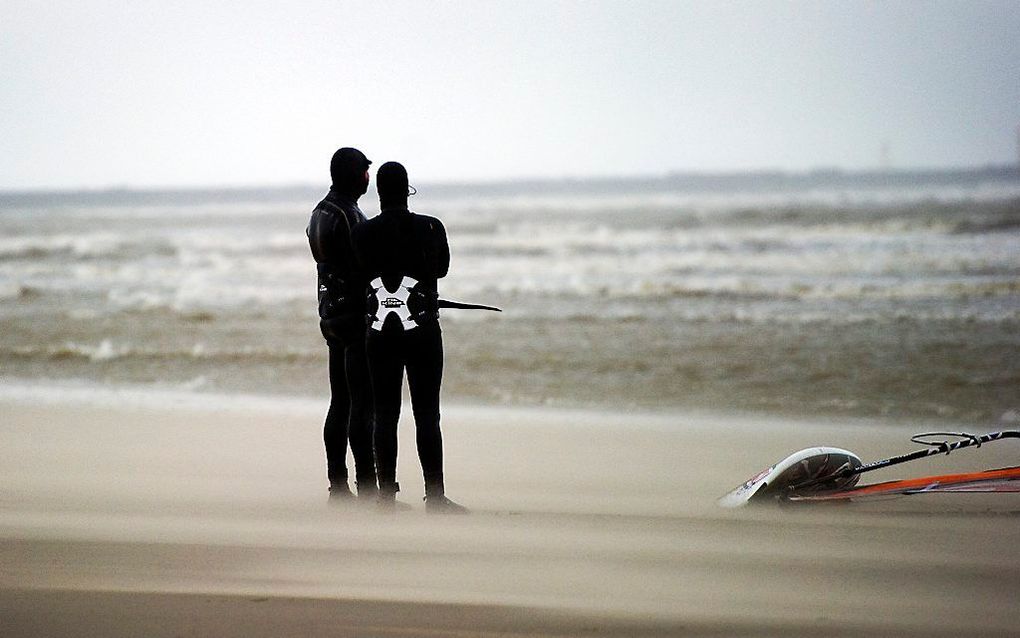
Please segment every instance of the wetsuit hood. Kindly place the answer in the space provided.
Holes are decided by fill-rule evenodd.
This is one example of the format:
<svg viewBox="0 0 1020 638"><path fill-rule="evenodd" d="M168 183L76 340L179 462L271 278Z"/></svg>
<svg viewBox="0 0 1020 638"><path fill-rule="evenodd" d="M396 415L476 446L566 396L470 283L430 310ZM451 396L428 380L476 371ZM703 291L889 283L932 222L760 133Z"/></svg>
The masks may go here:
<svg viewBox="0 0 1020 638"><path fill-rule="evenodd" d="M339 149L333 154L330 165L330 171L332 182L332 189L355 200L366 192L368 187L368 182L366 178L367 172L371 162L360 150L349 147L344 147Z"/></svg>
<svg viewBox="0 0 1020 638"><path fill-rule="evenodd" d="M405 167L397 162L386 162L377 170L377 188L380 198L380 203L382 210L396 208L407 209L408 187L408 177Z"/></svg>

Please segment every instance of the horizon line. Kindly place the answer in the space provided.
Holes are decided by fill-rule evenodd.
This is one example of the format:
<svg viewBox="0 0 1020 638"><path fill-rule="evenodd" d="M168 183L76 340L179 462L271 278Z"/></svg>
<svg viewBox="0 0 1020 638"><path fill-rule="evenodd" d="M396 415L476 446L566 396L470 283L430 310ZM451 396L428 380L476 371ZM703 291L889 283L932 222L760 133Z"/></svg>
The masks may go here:
<svg viewBox="0 0 1020 638"><path fill-rule="evenodd" d="M763 168L722 170L676 170L655 174L638 174L520 177L468 180L422 180L419 185L445 189L510 187L528 185L547 185L669 182L673 180L722 180L752 177L777 179L786 178L893 177L983 174L999 174L1004 177L1012 175L1020 178L1020 163L1004 163L934 167L928 166L900 167L846 168L835 166L820 166L804 169ZM291 191L329 188L328 179L320 182L282 182L267 184L222 184L137 185L113 184L98 186L64 186L0 187L0 194L11 196L58 194L177 193L270 191Z"/></svg>

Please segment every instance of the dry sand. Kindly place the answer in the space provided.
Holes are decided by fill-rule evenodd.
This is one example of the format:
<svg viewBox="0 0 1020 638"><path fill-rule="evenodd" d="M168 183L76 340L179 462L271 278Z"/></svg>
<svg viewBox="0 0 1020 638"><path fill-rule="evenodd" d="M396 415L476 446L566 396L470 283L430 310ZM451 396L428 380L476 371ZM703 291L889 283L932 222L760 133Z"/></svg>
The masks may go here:
<svg viewBox="0 0 1020 638"><path fill-rule="evenodd" d="M793 422L746 415L590 413L549 409L448 408L444 414L448 493L475 511L466 517L425 516L411 423L402 423L401 498L414 509L387 516L362 507L327 505L320 437L321 405L283 401L121 397L71 393L58 399L6 392L0 410L0 636L578 636L1019 635L1020 503L1011 496L931 495L866 505L719 509L714 500L760 469L799 448L822 444L850 448L868 460L913 449L905 437L922 426L861 421ZM875 476L882 478L1017 464L1020 451L1015 442L1004 442Z"/></svg>

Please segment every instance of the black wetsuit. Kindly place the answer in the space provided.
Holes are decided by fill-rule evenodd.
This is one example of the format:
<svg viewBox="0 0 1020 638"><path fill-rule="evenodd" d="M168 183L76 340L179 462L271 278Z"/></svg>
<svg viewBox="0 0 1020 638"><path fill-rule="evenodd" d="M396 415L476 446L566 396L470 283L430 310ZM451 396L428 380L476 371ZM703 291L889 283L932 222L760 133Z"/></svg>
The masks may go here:
<svg viewBox="0 0 1020 638"><path fill-rule="evenodd" d="M401 390L403 374L406 368L416 430L416 442L428 494L443 496L443 457L439 402L443 365L442 335L435 306L437 280L448 273L450 256L445 229L438 219L409 212L406 208L385 208L380 215L356 227L352 233L354 249L367 282L380 276L391 290L406 276L417 280L418 299L429 307L419 307L417 327L405 330L396 316L388 315L381 331L368 330L367 350L375 400L375 448L380 492L396 492L397 426L401 405Z"/></svg>
<svg viewBox="0 0 1020 638"><path fill-rule="evenodd" d="M331 398L324 428L328 478L331 484L346 484L348 477L346 459L348 438L354 458L359 489L376 486L372 435L373 423L371 390L366 359L365 342L365 280L357 264L351 243L351 230L367 220L354 199L332 189L312 212L307 231L311 251L317 263L320 327L329 347L329 374Z"/></svg>

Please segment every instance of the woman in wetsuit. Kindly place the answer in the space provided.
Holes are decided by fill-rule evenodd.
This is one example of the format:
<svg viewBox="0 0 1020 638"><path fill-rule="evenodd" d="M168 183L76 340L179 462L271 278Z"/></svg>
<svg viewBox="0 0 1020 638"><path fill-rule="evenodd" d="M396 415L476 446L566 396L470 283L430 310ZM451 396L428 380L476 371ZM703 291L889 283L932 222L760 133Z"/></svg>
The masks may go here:
<svg viewBox="0 0 1020 638"><path fill-rule="evenodd" d="M443 344L439 322L437 280L448 274L450 253L444 226L438 219L410 212L407 207L409 189L406 169L398 162L387 162L378 169L376 182L381 204L381 215L356 226L352 231L354 250L362 271L369 282L368 307L370 323L367 342L367 354L375 401L375 430L374 437L380 506L385 509L393 508L399 487L396 480L397 426L401 405L401 385L406 370L415 424L417 449L424 477L426 510L431 513L464 513L466 509L445 497L439 401L443 367Z"/></svg>

